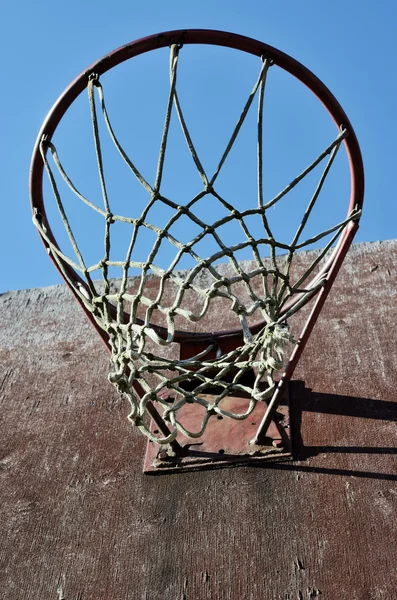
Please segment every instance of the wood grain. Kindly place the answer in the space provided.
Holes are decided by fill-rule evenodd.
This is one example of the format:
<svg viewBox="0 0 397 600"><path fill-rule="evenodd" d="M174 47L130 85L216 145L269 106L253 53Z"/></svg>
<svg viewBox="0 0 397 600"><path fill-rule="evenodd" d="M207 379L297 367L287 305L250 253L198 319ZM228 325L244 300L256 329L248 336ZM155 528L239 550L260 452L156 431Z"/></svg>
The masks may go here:
<svg viewBox="0 0 397 600"><path fill-rule="evenodd" d="M397 598L397 449L397 366L396 332L397 313L397 241L354 245L333 289L297 370L296 378L305 380L307 392L295 408L295 427L301 438L300 461L257 468L246 467L151 477L141 474L146 441L126 422L127 408L107 381L108 354L64 286L5 293L0 298L0 428L0 598L7 600L288 600L310 599L387 600Z"/></svg>

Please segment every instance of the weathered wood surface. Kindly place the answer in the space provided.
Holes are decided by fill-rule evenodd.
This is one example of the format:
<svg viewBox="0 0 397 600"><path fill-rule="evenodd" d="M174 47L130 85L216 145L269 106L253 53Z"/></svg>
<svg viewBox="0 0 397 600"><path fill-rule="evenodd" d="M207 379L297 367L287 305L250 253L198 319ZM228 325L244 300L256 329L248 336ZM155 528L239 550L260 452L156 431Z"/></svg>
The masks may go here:
<svg viewBox="0 0 397 600"><path fill-rule="evenodd" d="M152 477L141 474L146 441L126 422L127 408L106 380L108 354L65 287L5 293L0 298L0 419L1 435L0 458L0 598L7 600L230 600L278 600L313 599L386 600L397 598L397 431L397 356L396 337L397 307L397 241L358 245L352 250L334 287L296 373L312 389L301 405L301 461L261 468L238 468Z"/></svg>

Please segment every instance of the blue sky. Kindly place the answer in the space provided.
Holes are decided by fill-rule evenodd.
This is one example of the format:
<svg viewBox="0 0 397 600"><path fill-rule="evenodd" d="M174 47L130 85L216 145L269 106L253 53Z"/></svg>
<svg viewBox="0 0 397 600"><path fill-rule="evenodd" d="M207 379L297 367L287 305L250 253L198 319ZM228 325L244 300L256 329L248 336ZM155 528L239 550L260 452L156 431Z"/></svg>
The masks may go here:
<svg viewBox="0 0 397 600"><path fill-rule="evenodd" d="M4 0L1 9L0 29L2 93L0 99L2 122L1 163L2 167L1 188L2 212L0 239L3 262L0 291L52 285L61 281L45 252L31 221L28 191L29 165L34 142L44 117L56 99L71 80L94 61L118 46L152 33L181 28L205 28L231 31L261 40L291 55L312 70L333 92L350 118L361 145L366 175L366 192L363 218L355 242L396 238L397 211L394 194L397 87L395 72L397 42L395 32L397 9L393 0L319 2L315 0L269 2L265 0L219 0L192 2L179 0L138 2L117 0L111 3L100 0L69 0L66 4L40 0L23 2ZM78 153L82 148L72 135L66 141L65 156ZM252 73L242 65L240 85L248 93L254 81L247 76ZM306 109L303 97L298 107L303 113ZM242 108L236 84L236 103ZM291 120L284 121L283 127L291 129ZM294 172L286 162L286 171ZM229 82L225 70L225 86ZM284 137L284 128L278 134ZM89 236L84 242L92 243Z"/></svg>

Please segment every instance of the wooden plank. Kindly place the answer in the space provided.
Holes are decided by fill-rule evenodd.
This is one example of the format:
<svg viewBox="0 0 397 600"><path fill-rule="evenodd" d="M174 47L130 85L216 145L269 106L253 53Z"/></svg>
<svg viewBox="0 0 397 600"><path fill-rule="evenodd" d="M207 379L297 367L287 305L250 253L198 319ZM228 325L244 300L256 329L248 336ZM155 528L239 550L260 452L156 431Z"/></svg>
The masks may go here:
<svg viewBox="0 0 397 600"><path fill-rule="evenodd" d="M346 262L296 372L296 379L304 379L308 391L296 407L295 422L301 437L301 461L257 468L240 468L149 477L141 474L146 442L126 421L128 409L106 381L108 354L64 287L6 293L0 297L0 426L2 434L0 449L0 596L8 600L131 600L140 599L229 600L343 598L354 600L395 598L397 549L396 386L397 351L393 333L397 318L396 275L397 241L355 245Z"/></svg>

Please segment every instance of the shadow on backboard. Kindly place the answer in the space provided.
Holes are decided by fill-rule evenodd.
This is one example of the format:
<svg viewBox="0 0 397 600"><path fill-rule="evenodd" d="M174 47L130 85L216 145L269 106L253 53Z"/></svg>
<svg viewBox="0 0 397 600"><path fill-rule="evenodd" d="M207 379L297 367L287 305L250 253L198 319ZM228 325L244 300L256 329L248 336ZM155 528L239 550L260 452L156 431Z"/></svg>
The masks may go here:
<svg viewBox="0 0 397 600"><path fill-rule="evenodd" d="M380 424L375 421L397 422L397 403L392 401L376 400L372 399L314 392L310 389L305 387L302 381L291 382L290 420L294 459L298 461L306 460L321 455L397 455L397 446L373 446L305 445L302 436L302 413L311 413L337 415L344 417L354 417L360 419L369 419L374 421L371 428L375 433ZM382 473L374 471L368 471L312 465L284 463L274 463L266 465L266 468L302 472L335 475L339 475L397 481L397 473ZM376 444L376 436L372 436Z"/></svg>
<svg viewBox="0 0 397 600"><path fill-rule="evenodd" d="M268 463L265 468L268 469L288 471L293 471L299 473L308 473L329 475L350 476L371 479L385 480L392 481L397 481L397 474L383 473L372 471L361 471L350 469L346 469L330 468L313 466L297 465L285 463ZM259 468L259 465L250 465L250 467ZM382 453L382 448L379 448L380 454Z"/></svg>
<svg viewBox="0 0 397 600"><path fill-rule="evenodd" d="M280 448L275 449L270 446L266 455L256 454L250 456L230 453L223 450L206 450L203 440L186 444L188 452L176 462L171 456L167 464L164 458L158 459L156 448L149 444L145 461L144 473L154 474L225 468L239 465L249 467L328 475L351 476L372 479L397 481L397 471L389 456L397 455L397 447L380 445L388 432L384 430L388 423L397 421L397 402L313 392L310 388L306 388L303 381L292 381L289 385L288 401L282 402L277 413L280 418L289 406L288 432L289 451L283 443ZM355 441L368 440L374 441L374 445L346 445L346 434ZM219 446L221 430L217 430L210 439L215 438ZM227 447L229 431L221 442ZM343 441L344 446L337 442L332 446L333 439ZM319 439L325 442L320 445L313 444ZM238 431L232 430L232 435L237 437ZM256 423L250 423L253 427L256 431ZM230 398L238 402L241 398ZM388 474L392 465L393 472ZM215 425L220 423L216 420Z"/></svg>

